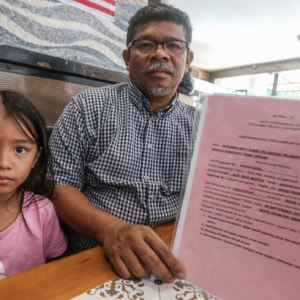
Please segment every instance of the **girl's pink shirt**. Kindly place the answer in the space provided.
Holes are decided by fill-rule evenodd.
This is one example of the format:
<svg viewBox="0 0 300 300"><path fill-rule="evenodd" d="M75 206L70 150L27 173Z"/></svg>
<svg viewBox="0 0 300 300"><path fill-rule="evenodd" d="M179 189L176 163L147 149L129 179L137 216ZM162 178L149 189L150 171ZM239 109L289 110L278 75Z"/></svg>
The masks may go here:
<svg viewBox="0 0 300 300"><path fill-rule="evenodd" d="M58 219L51 201L46 198L34 202L27 207L28 202L32 194L25 191L23 210L24 217L30 230L29 231L20 213L17 219L9 227L0 233L0 279L34 268L45 263L47 258L51 258L59 256L64 253L67 247L67 241L63 233L60 228Z"/></svg>

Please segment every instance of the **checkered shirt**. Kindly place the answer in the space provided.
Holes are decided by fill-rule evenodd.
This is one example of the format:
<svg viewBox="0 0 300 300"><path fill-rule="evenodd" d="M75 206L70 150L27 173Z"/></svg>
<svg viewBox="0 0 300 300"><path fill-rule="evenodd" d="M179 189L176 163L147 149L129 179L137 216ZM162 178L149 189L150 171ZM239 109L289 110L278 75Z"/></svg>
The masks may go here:
<svg viewBox="0 0 300 300"><path fill-rule="evenodd" d="M178 210L180 194L194 116L194 108L183 103L176 98L167 108L158 110L156 115L151 115L149 102L133 83L122 83L114 85L86 90L76 96L73 100L65 109L54 128L49 142L53 158L55 181L56 185L70 185L81 191L90 201L94 206L115 216L129 223L154 226L174 219ZM97 242L69 228L67 232L70 247L77 252L96 246Z"/></svg>

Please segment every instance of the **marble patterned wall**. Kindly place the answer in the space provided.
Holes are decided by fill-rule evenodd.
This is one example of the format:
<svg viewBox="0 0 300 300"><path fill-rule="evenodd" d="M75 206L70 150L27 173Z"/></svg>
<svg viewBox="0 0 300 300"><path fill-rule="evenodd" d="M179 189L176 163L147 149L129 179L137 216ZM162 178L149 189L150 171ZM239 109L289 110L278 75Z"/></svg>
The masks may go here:
<svg viewBox="0 0 300 300"><path fill-rule="evenodd" d="M4 44L29 50L69 60L126 73L126 71L122 57L122 52L125 47L126 32L129 18L141 7L147 5L148 0L116 0L116 15L114 23L102 17L98 17L76 8L62 3L55 0L0 0L0 44Z"/></svg>

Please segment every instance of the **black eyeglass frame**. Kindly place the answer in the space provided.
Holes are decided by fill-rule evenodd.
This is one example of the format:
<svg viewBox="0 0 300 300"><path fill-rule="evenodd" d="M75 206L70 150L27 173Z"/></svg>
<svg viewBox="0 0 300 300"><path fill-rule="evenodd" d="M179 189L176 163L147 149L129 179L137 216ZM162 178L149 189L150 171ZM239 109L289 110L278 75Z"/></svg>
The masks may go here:
<svg viewBox="0 0 300 300"><path fill-rule="evenodd" d="M165 51L165 43L174 41L175 42L183 42L186 46L186 48L189 52L190 48L190 44L189 42L177 39L173 39L164 41L163 42L159 42L155 40L145 38L141 38L141 39L132 40L128 45L127 48L130 49L133 45L134 47L135 42L142 40L146 40L151 41L156 43L155 52L160 44L163 48Z"/></svg>

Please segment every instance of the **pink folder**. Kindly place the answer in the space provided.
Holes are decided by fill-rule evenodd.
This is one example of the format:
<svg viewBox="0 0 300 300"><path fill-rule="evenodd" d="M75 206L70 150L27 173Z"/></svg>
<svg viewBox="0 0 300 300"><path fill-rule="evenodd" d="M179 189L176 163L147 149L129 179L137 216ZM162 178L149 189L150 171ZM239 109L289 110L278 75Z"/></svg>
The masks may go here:
<svg viewBox="0 0 300 300"><path fill-rule="evenodd" d="M173 251L183 263L187 272L187 280L208 292L224 300L263 300L300 299L300 185L299 181L300 167L300 100L282 99L267 97L235 96L228 95L207 96L203 103L189 175L186 186L174 241Z"/></svg>

